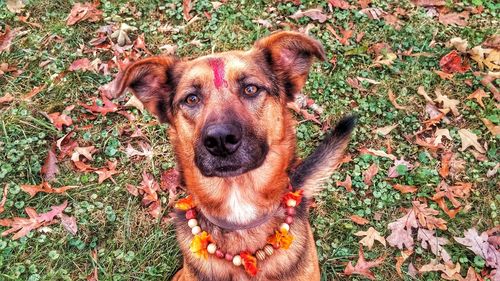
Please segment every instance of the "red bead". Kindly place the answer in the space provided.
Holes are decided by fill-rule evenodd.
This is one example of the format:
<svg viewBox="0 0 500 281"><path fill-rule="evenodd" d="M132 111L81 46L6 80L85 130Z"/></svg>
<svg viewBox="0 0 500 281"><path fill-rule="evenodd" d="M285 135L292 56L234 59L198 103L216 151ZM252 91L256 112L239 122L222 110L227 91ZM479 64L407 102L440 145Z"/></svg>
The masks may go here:
<svg viewBox="0 0 500 281"><path fill-rule="evenodd" d="M292 224L293 222L293 217L292 216L288 216L285 218L285 222L288 224Z"/></svg>
<svg viewBox="0 0 500 281"><path fill-rule="evenodd" d="M196 210L192 209L191 208L190 210L186 211L186 215L185 213L186 219L190 220L188 219L192 219L196 218Z"/></svg>
<svg viewBox="0 0 500 281"><path fill-rule="evenodd" d="M225 254L220 250L216 250L215 254L218 258L223 259L225 256Z"/></svg>
<svg viewBox="0 0 500 281"><path fill-rule="evenodd" d="M233 255L226 253L225 255L225 259L228 261L232 261L233 259Z"/></svg>
<svg viewBox="0 0 500 281"><path fill-rule="evenodd" d="M291 207L287 207L286 210L286 214L288 214L290 216L294 216L296 213L295 208Z"/></svg>

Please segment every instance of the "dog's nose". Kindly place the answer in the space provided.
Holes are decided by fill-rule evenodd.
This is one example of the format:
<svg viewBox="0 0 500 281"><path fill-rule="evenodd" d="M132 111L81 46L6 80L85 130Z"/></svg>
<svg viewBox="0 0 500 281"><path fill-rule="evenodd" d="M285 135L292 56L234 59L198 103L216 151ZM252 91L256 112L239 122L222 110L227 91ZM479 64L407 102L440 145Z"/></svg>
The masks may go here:
<svg viewBox="0 0 500 281"><path fill-rule="evenodd" d="M242 135L242 131L241 127L231 124L214 124L206 127L204 131L203 138L203 143L206 148L212 155L217 156L226 156L234 153L239 147L241 143Z"/></svg>

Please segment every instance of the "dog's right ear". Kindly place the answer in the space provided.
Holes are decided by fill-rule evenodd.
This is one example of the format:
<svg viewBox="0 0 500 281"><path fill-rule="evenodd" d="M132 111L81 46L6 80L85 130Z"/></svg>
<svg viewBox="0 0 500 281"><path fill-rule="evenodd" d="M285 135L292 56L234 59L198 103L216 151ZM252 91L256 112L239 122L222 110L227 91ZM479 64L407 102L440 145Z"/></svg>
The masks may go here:
<svg viewBox="0 0 500 281"><path fill-rule="evenodd" d="M119 97L128 87L152 115L155 115L162 123L170 121L172 116L171 107L171 102L175 93L177 79L173 69L178 61L177 57L167 56L157 56L144 59L133 63L127 67L124 71L119 73L115 79L103 89L106 95L111 98Z"/></svg>

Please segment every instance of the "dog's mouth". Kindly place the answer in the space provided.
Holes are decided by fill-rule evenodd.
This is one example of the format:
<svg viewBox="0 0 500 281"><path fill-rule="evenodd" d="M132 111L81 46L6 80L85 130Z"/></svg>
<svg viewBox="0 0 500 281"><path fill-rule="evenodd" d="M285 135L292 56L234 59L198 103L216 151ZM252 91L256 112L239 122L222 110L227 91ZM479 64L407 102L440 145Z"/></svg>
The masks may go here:
<svg viewBox="0 0 500 281"><path fill-rule="evenodd" d="M202 175L208 177L235 177L241 175L258 168L264 163L269 149L267 143L263 142L254 141L252 142L248 142L244 141L236 152L230 155L222 156L215 156L209 153L207 150L200 146L199 145L195 151L195 162Z"/></svg>

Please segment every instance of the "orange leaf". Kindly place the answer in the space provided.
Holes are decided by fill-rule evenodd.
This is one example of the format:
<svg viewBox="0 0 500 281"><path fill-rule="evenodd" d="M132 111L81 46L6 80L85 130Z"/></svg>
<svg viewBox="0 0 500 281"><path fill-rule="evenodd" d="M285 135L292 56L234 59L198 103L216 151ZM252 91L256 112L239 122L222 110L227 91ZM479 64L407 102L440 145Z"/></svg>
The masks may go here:
<svg viewBox="0 0 500 281"><path fill-rule="evenodd" d="M434 230L436 228L443 230L447 230L446 221L440 218L437 218L434 216L439 214L439 211L433 209L428 207L427 204L417 201L413 201L412 203L414 211L419 223L422 227L427 228L430 230Z"/></svg>
<svg viewBox="0 0 500 281"><path fill-rule="evenodd" d="M347 175L345 181L337 181L336 184L337 186L341 186L345 188L346 188L347 192L352 192L352 183L351 176L349 175Z"/></svg>
<svg viewBox="0 0 500 281"><path fill-rule="evenodd" d="M365 184L369 186L372 184L372 180L379 170L378 164L374 163L363 173L363 180Z"/></svg>
<svg viewBox="0 0 500 281"><path fill-rule="evenodd" d="M52 188L50 184L47 182L42 182L41 184L37 185L21 185L20 188L24 191L30 195L30 197L34 197L36 194L40 192L45 193L54 193L58 194L63 193L70 189L77 187L78 186L65 186L57 188Z"/></svg>
<svg viewBox="0 0 500 281"><path fill-rule="evenodd" d="M269 236L267 240L267 243L271 244L275 249L280 249L280 248L284 249L288 249L292 243L294 239L292 235L290 235L286 229L279 229L281 230L276 230L274 235Z"/></svg>
<svg viewBox="0 0 500 281"><path fill-rule="evenodd" d="M411 250L407 249L409 250L401 251L401 256L396 257L396 270L398 274L401 278L403 278L403 274L401 268L401 267L406 259L413 253L413 250Z"/></svg>
<svg viewBox="0 0 500 281"><path fill-rule="evenodd" d="M106 179L110 179L112 182L116 184L115 180L111 177L115 174L119 173L120 172L116 171L117 160L113 161L113 162L108 160L107 163L107 167L100 168L100 169L95 171L98 175L98 182L99 184L106 180Z"/></svg>
<svg viewBox="0 0 500 281"><path fill-rule="evenodd" d="M195 235L191 242L190 249L190 250L196 257L201 258L207 259L208 257L208 252L207 250L208 244L213 242L212 238L211 237L207 232L203 231L202 233Z"/></svg>
<svg viewBox="0 0 500 281"><path fill-rule="evenodd" d="M445 151L442 156L441 161L441 167L439 170L439 174L444 178L445 178L449 175L450 161L453 155L453 152L449 151Z"/></svg>
<svg viewBox="0 0 500 281"><path fill-rule="evenodd" d="M489 97L489 95L481 88L479 88L476 90L466 98L469 99L476 99L477 103L483 108L485 107L483 102L482 99L484 97Z"/></svg>
<svg viewBox="0 0 500 281"><path fill-rule="evenodd" d="M191 209L195 207L194 201L193 200L191 196L187 196L187 197L178 200L175 204L174 208L182 211L186 211Z"/></svg>
<svg viewBox="0 0 500 281"><path fill-rule="evenodd" d="M396 109L403 110L408 110L408 107L402 106L398 104L396 100L396 96L394 95L393 91L389 89L388 93L388 97L390 101Z"/></svg>
<svg viewBox="0 0 500 281"><path fill-rule="evenodd" d="M96 8L99 6L99 1L92 3L75 3L65 23L69 26L73 25L81 21L87 20L90 22L94 22L99 21L102 17L103 12Z"/></svg>
<svg viewBox="0 0 500 281"><path fill-rule="evenodd" d="M350 218L354 223L361 225L365 225L366 224L370 222L366 219L357 215L351 215Z"/></svg>
<svg viewBox="0 0 500 281"><path fill-rule="evenodd" d="M470 66L462 61L462 59L456 50L454 50L442 57L439 63L440 66L443 71L450 74L458 72L459 73L463 73L470 69Z"/></svg>
<svg viewBox="0 0 500 281"><path fill-rule="evenodd" d="M7 197L9 186L8 184L5 184L5 186L3 190L3 194L2 198L0 202L0 214L4 211L4 207L7 199Z"/></svg>
<svg viewBox="0 0 500 281"><path fill-rule="evenodd" d="M412 193L417 191L418 190L415 186L409 185L394 184L392 187L397 190L404 194L407 193Z"/></svg>
<svg viewBox="0 0 500 281"><path fill-rule="evenodd" d="M375 277L373 273L370 269L373 267L379 266L384 260L385 259L384 257L380 257L373 261L366 261L365 259L363 250L361 245L360 245L358 262L357 260L356 266L352 266L352 264L350 261L344 271L345 275L349 276L353 274L358 274L366 277L370 279L371 280L375 280Z"/></svg>

